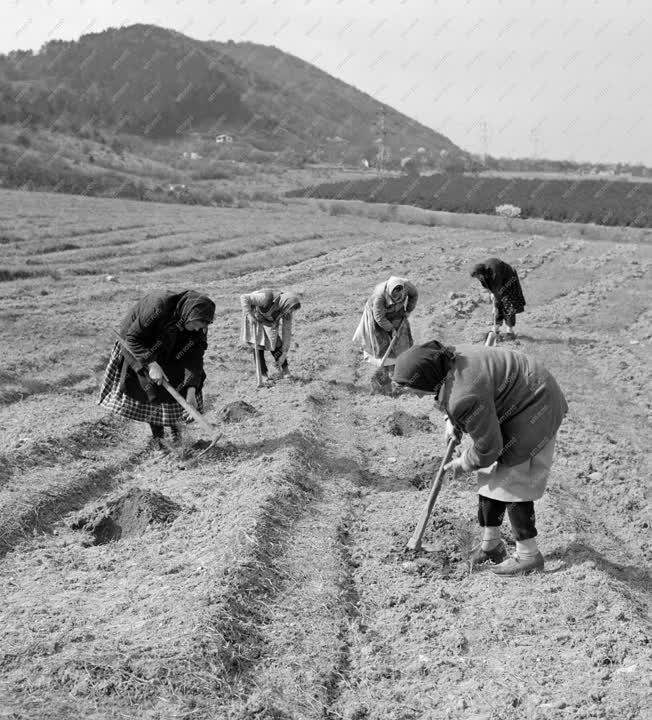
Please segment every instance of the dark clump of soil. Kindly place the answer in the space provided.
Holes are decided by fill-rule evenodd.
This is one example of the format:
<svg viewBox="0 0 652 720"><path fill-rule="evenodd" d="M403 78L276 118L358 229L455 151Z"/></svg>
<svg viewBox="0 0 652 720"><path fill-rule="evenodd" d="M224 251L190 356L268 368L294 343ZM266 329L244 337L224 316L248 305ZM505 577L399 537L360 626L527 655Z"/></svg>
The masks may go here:
<svg viewBox="0 0 652 720"><path fill-rule="evenodd" d="M220 410L220 416L223 421L229 423L234 423L242 421L257 413L257 410L253 406L246 402L241 400L237 400L226 405Z"/></svg>
<svg viewBox="0 0 652 720"><path fill-rule="evenodd" d="M388 432L395 436L410 436L419 433L432 431L432 424L430 420L426 415L418 416L414 416L401 410L398 410L389 415L385 420L385 424Z"/></svg>
<svg viewBox="0 0 652 720"><path fill-rule="evenodd" d="M92 545L101 545L127 537L140 536L152 525L164 525L173 522L181 512L181 506L166 496L156 491L133 488L124 495L101 506L88 515L79 518L71 526L72 530L86 530L94 537Z"/></svg>
<svg viewBox="0 0 652 720"><path fill-rule="evenodd" d="M437 454L432 456L418 459L408 464L405 471L405 475L411 485L419 490L424 490L431 487L435 479L443 458Z"/></svg>

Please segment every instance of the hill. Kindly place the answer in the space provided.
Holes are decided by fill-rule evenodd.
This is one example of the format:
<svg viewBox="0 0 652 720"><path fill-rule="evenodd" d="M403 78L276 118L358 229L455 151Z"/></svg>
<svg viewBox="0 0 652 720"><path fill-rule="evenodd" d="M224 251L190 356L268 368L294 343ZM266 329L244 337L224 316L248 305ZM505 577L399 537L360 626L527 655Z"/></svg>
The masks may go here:
<svg viewBox="0 0 652 720"><path fill-rule="evenodd" d="M275 115L283 117L285 127L291 132L305 136L306 108L310 122L308 138L311 142L333 143L339 137L369 153L369 148L379 136L379 114L383 112L387 144L395 153L416 151L418 147L423 147L434 153L440 151L459 152L459 148L443 135L417 122L350 85L324 72L313 65L275 47L246 43L212 43L215 48L247 68L263 81L252 101L258 111L273 111Z"/></svg>
<svg viewBox="0 0 652 720"><path fill-rule="evenodd" d="M87 125L159 139L174 138L194 132L235 134L237 138L264 145L263 150L291 149L331 156L359 158L375 151L378 135L377 118L383 112L387 139L395 155L423 148L434 156L442 150L461 152L450 140L313 66L278 49L250 43L201 42L174 31L149 25L137 25L85 35L76 41L50 40L36 55L30 51L14 51L0 58L0 121L75 132Z"/></svg>

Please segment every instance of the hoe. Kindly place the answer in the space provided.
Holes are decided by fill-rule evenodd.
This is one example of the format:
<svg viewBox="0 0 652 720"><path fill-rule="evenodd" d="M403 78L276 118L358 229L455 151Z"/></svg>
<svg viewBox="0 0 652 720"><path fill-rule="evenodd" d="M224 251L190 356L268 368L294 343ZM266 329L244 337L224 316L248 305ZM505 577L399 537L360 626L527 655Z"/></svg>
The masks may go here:
<svg viewBox="0 0 652 720"><path fill-rule="evenodd" d="M444 467L450 460L456 447L460 441L458 437L452 437L449 442L438 472L429 494L428 500L412 536L409 540L406 547L407 550L417 551L422 549L421 542L429 519L436 500L442 485L445 472ZM496 334L490 330L485 339L485 346L491 347L495 345L496 341Z"/></svg>

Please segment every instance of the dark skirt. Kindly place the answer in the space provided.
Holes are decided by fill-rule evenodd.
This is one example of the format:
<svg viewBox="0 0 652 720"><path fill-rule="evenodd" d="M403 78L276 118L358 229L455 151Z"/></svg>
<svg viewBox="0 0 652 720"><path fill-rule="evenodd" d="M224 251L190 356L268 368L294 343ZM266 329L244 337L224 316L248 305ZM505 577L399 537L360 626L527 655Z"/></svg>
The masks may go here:
<svg viewBox="0 0 652 720"><path fill-rule="evenodd" d="M185 421L185 410L171 396L168 402L149 402L132 398L121 390L121 376L124 359L119 345L117 342L112 351L104 376L98 400L98 404L114 413L131 420L166 426L173 426ZM203 412L203 398L201 389L197 389L196 394L197 404L199 412Z"/></svg>
<svg viewBox="0 0 652 720"><path fill-rule="evenodd" d="M519 279L515 270L512 275L506 280L503 285L494 291L495 302L496 308L502 317L513 317L515 314L523 312L526 304Z"/></svg>

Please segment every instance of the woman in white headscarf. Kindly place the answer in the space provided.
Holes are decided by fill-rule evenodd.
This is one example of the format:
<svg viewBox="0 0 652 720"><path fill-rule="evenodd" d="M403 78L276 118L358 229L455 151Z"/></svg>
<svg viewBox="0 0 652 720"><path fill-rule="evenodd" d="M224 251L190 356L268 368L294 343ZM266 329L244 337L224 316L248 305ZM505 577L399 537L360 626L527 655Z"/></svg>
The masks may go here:
<svg viewBox="0 0 652 720"><path fill-rule="evenodd" d="M243 314L241 341L252 348L256 368L260 367L262 378L265 382L269 381L267 374L268 370L264 355L265 350L270 351L282 376L289 374L287 357L290 349L292 336L292 321L294 312L300 308L301 304L297 296L289 293L273 291L267 287L248 294L242 294L240 298Z"/></svg>
<svg viewBox="0 0 652 720"><path fill-rule="evenodd" d="M377 285L365 305L361 319L352 341L361 347L366 361L379 368L372 380L372 387L385 385L389 380L389 376L398 356L414 344L408 317L416 306L418 299L418 292L414 284L404 278L393 276L386 281ZM382 368L380 363L395 336L397 338Z"/></svg>

